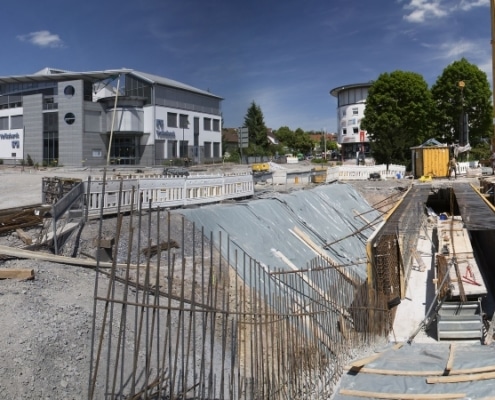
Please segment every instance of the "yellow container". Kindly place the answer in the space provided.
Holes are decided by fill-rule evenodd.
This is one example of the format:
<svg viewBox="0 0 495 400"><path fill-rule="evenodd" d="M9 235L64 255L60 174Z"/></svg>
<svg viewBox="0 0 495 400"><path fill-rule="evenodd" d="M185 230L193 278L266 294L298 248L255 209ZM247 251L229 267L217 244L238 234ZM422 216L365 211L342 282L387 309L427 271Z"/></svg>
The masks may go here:
<svg viewBox="0 0 495 400"><path fill-rule="evenodd" d="M443 146L428 146L422 147L422 146L411 148L413 160L413 171L416 178L424 176L439 177L448 177L448 167L450 156L449 147L445 145Z"/></svg>
<svg viewBox="0 0 495 400"><path fill-rule="evenodd" d="M252 171L255 172L265 172L269 171L269 164L267 163L256 163L252 165Z"/></svg>
<svg viewBox="0 0 495 400"><path fill-rule="evenodd" d="M312 173L311 178L312 183L322 183L326 182L327 174L327 168L325 167L316 167L311 170Z"/></svg>

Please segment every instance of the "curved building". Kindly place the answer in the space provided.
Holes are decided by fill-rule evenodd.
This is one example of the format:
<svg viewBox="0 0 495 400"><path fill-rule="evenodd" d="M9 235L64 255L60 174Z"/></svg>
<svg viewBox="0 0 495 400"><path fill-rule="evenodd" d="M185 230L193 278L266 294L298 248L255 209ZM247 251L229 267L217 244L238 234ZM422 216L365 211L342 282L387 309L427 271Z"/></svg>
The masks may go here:
<svg viewBox="0 0 495 400"><path fill-rule="evenodd" d="M360 126L360 122L364 115L366 99L368 95L368 91L373 82L367 82L336 87L330 91L331 95L337 98L338 102L337 109L338 131L338 142L341 146L341 153L344 159L348 159L357 158L369 155L370 151L369 140L366 131L362 130Z"/></svg>

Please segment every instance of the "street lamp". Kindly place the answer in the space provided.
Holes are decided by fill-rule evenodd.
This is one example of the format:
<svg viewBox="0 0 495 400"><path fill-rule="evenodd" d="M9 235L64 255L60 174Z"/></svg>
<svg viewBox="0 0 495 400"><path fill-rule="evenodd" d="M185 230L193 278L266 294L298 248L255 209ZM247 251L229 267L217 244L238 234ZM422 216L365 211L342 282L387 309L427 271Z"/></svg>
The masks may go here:
<svg viewBox="0 0 495 400"><path fill-rule="evenodd" d="M460 90L461 96L461 110L460 125L459 144L460 146L464 146L468 144L469 142L469 137L467 120L467 116L464 111L464 101L463 90L465 86L465 82L461 80L461 81L458 82L458 86Z"/></svg>

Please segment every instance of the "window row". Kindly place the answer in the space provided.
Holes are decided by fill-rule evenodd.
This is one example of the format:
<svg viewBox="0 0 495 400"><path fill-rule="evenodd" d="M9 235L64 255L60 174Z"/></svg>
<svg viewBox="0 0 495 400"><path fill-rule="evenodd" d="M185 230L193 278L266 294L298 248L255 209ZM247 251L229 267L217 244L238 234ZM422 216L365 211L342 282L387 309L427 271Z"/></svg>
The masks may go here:
<svg viewBox="0 0 495 400"><path fill-rule="evenodd" d="M352 134L357 134L359 133L359 129L358 127L354 127L353 129L352 127ZM345 135L347 134L347 130L345 127L342 131L342 134Z"/></svg>
<svg viewBox="0 0 495 400"><path fill-rule="evenodd" d="M18 129L22 129L23 127L23 116L21 115L16 115L14 116L10 116L0 117L0 130Z"/></svg>
<svg viewBox="0 0 495 400"><path fill-rule="evenodd" d="M167 127L174 128L183 128L188 129L189 125L188 115L169 112L167 114ZM203 131L211 131L220 132L220 120L213 118L206 118L206 116L203 120Z"/></svg>

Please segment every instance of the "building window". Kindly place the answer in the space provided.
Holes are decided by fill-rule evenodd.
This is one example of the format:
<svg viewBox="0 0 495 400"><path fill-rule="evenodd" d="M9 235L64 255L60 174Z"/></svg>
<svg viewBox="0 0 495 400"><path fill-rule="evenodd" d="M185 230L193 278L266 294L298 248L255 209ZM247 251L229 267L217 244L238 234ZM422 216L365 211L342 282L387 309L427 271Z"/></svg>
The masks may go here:
<svg viewBox="0 0 495 400"><path fill-rule="evenodd" d="M11 129L22 129L23 127L23 116L21 115L17 115L15 116L11 116Z"/></svg>
<svg viewBox="0 0 495 400"><path fill-rule="evenodd" d="M0 130L8 130L9 128L9 117L0 117Z"/></svg>
<svg viewBox="0 0 495 400"><path fill-rule="evenodd" d="M46 132L58 132L59 127L58 126L58 113L56 112L45 112L47 113L43 113L43 131Z"/></svg>
<svg viewBox="0 0 495 400"><path fill-rule="evenodd" d="M75 88L71 85L69 85L64 88L64 94L68 97L72 97L75 93Z"/></svg>
<svg viewBox="0 0 495 400"><path fill-rule="evenodd" d="M353 130L353 134L358 134L359 132L358 128L356 127L354 127Z"/></svg>
<svg viewBox="0 0 495 400"><path fill-rule="evenodd" d="M43 100L43 109L46 110L54 110L58 108L58 103L55 103L54 98L52 97L44 97Z"/></svg>
<svg viewBox="0 0 495 400"><path fill-rule="evenodd" d="M220 143L216 142L213 142L213 157L215 158L219 158L220 156Z"/></svg>
<svg viewBox="0 0 495 400"><path fill-rule="evenodd" d="M72 125L75 121L75 115L72 113L66 113L64 117L65 122L69 125Z"/></svg>
<svg viewBox="0 0 495 400"><path fill-rule="evenodd" d="M345 135L347 134L347 130L345 127L342 131L342 134Z"/></svg>
<svg viewBox="0 0 495 400"><path fill-rule="evenodd" d="M182 128L186 128L187 129L189 124L188 119L188 115L182 114L181 113L179 117L180 126L178 127Z"/></svg>
<svg viewBox="0 0 495 400"><path fill-rule="evenodd" d="M203 129L206 131L211 131L211 118L204 118L204 125Z"/></svg>
<svg viewBox="0 0 495 400"><path fill-rule="evenodd" d="M167 115L167 127L177 128L177 113L172 113L168 112Z"/></svg>
<svg viewBox="0 0 495 400"><path fill-rule="evenodd" d="M356 107L354 108L352 108L352 114L354 115L358 115L358 108Z"/></svg>
<svg viewBox="0 0 495 400"><path fill-rule="evenodd" d="M167 140L167 157L170 158L176 158L177 156L177 146L178 142L175 140Z"/></svg>
<svg viewBox="0 0 495 400"><path fill-rule="evenodd" d="M218 132L220 131L220 120L218 119L213 119L213 131Z"/></svg>
<svg viewBox="0 0 495 400"><path fill-rule="evenodd" d="M210 158L212 157L211 152L211 142L204 142L204 157L206 158Z"/></svg>

